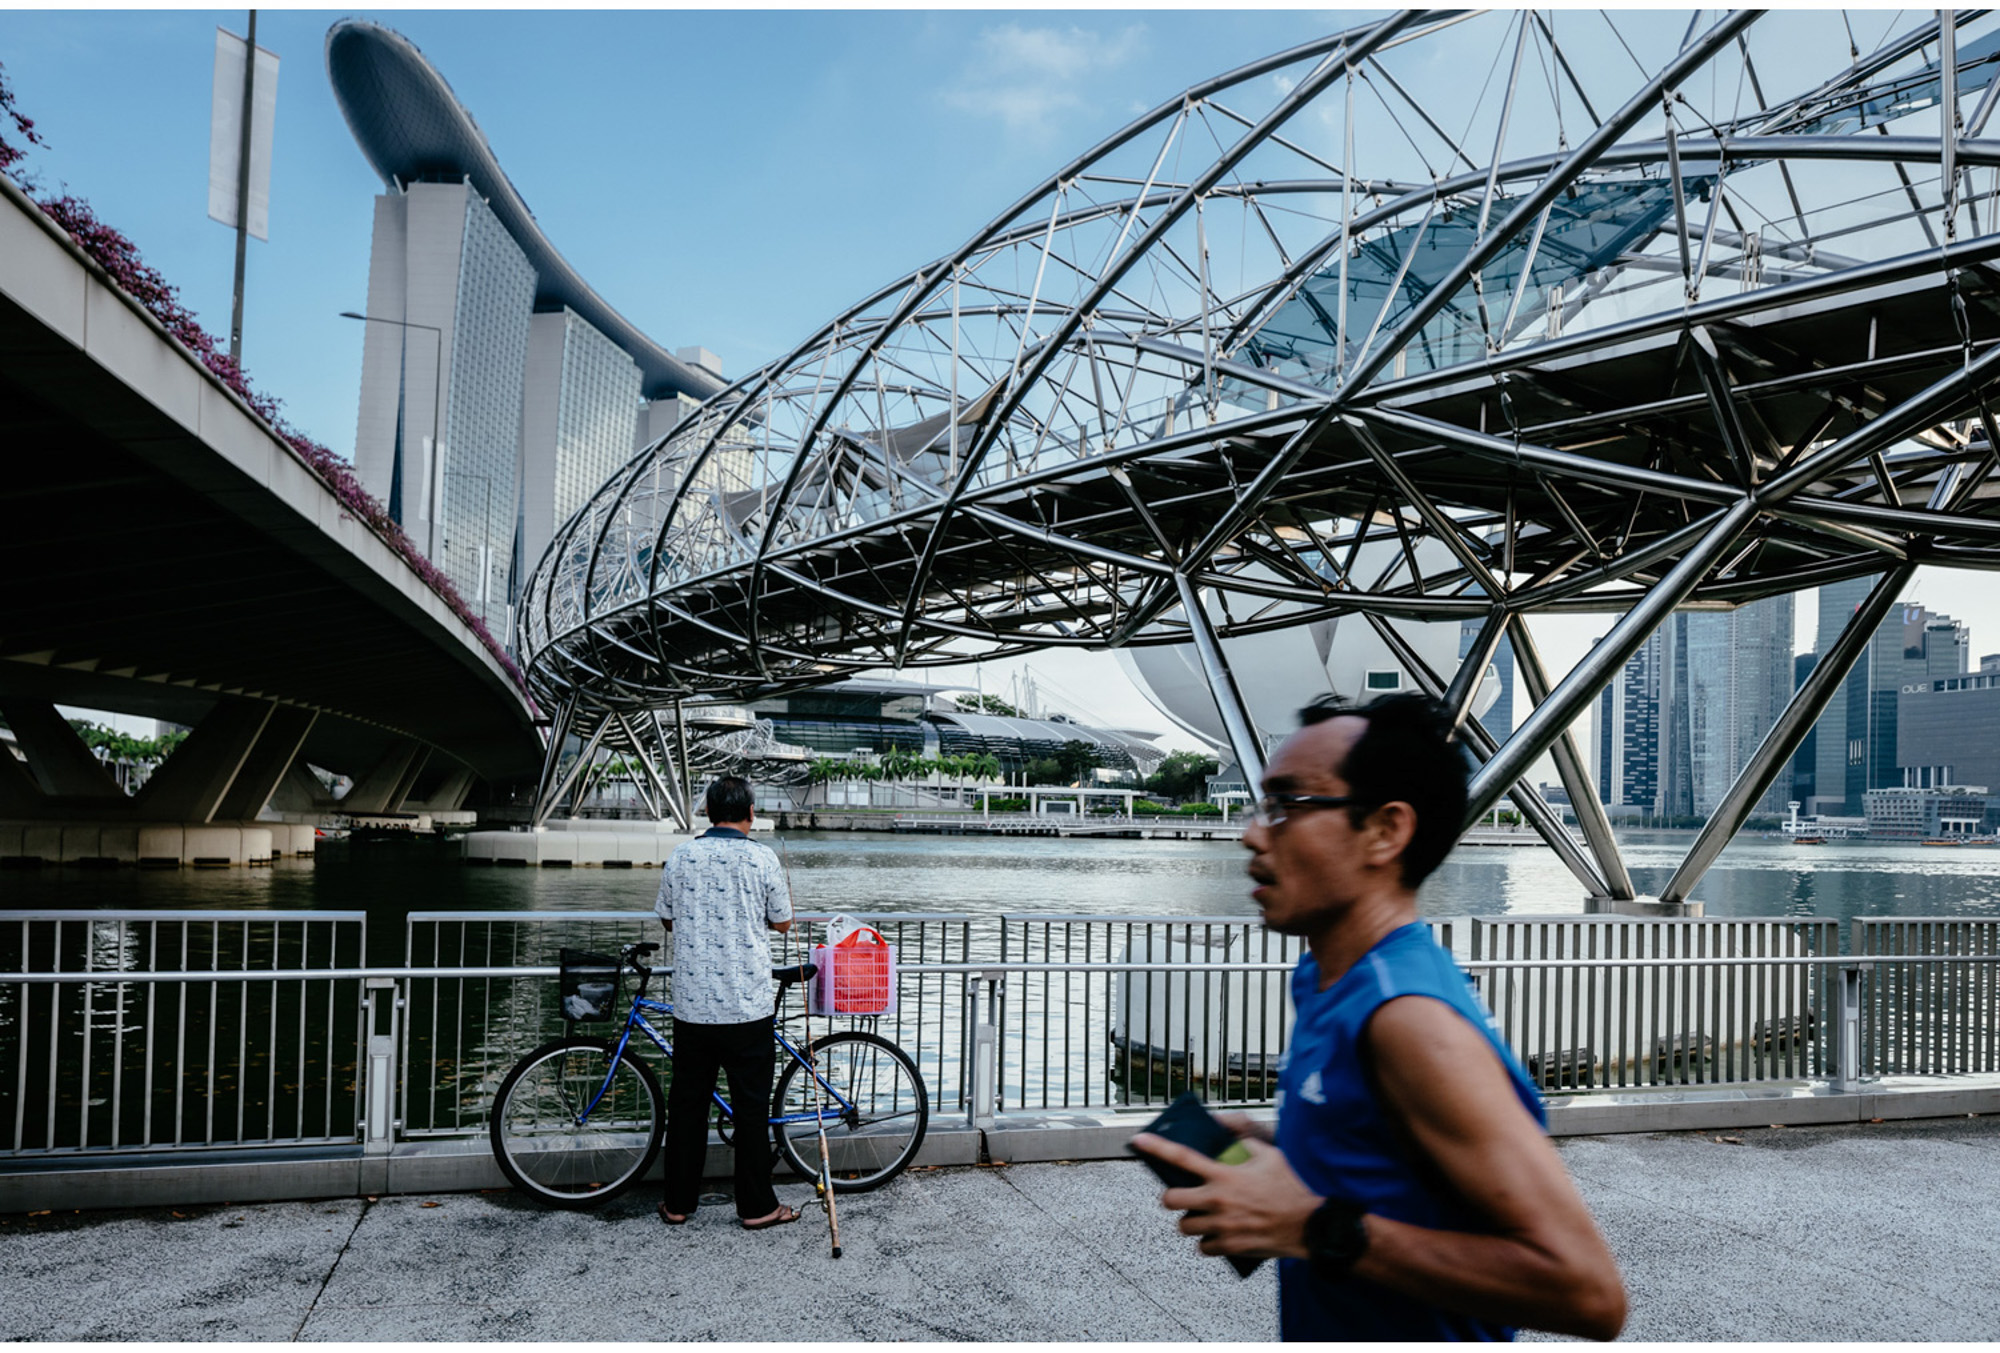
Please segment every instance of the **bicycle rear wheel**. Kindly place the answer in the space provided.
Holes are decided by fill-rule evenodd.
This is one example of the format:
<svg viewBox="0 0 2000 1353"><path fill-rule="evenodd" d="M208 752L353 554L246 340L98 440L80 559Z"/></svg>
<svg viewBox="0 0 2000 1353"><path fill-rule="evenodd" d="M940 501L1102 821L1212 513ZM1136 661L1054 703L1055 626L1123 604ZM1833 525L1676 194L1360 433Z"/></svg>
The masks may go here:
<svg viewBox="0 0 2000 1353"><path fill-rule="evenodd" d="M647 1172L660 1151L664 1132L665 1097L653 1069L627 1050L613 1067L614 1042L600 1038L570 1038L554 1040L531 1052L508 1073L495 1098L489 1129L494 1155L507 1179L518 1189L550 1205L568 1209L596 1208L625 1192Z"/></svg>
<svg viewBox="0 0 2000 1353"><path fill-rule="evenodd" d="M776 1123L776 1141L785 1160L802 1178L818 1177L820 1100L825 1100L827 1148L834 1189L838 1192L862 1192L881 1187L914 1161L928 1127L928 1093L914 1063L900 1048L876 1035L844 1031L815 1041L810 1052L824 1087L795 1059L786 1067L774 1097L772 1119L803 1118Z"/></svg>

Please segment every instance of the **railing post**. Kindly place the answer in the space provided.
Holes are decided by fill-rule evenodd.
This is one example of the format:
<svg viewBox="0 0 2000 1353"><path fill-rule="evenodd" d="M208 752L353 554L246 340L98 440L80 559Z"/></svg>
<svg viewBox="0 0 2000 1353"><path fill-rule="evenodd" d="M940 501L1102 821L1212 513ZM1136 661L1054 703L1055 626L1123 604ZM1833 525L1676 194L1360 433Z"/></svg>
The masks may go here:
<svg viewBox="0 0 2000 1353"><path fill-rule="evenodd" d="M997 1023L998 987L1005 979L1005 973L975 972L967 975L965 992L968 1077L967 1122L975 1128L988 1129L994 1126L998 1097L999 1028ZM983 984L985 997L982 1016L981 988Z"/></svg>
<svg viewBox="0 0 2000 1353"><path fill-rule="evenodd" d="M1860 1088L1861 1068L1860 1048L1861 1031L1862 977L1869 964L1845 964L1839 968L1838 1011L1838 1030L1836 1048L1838 1061L1835 1088L1841 1091L1854 1091Z"/></svg>
<svg viewBox="0 0 2000 1353"><path fill-rule="evenodd" d="M376 977L365 979L364 1013L365 1025L364 1074L362 1102L365 1116L357 1125L363 1140L365 1155L387 1154L392 1150L400 1121L395 1118L394 1106L398 1081L401 1013L404 1003L397 978Z"/></svg>

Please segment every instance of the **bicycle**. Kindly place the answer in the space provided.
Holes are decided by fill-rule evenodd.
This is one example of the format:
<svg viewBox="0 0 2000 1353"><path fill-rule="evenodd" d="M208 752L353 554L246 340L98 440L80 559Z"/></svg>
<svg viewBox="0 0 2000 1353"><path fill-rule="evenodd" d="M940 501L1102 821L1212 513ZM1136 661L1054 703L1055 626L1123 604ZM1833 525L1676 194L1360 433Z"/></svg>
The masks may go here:
<svg viewBox="0 0 2000 1353"><path fill-rule="evenodd" d="M631 1046L633 1032L641 1032L671 1061L673 1048L645 1016L672 1014L671 1003L646 998L653 969L642 960L661 947L656 942L624 946L614 976L630 968L640 980L616 1039L572 1034L547 1042L522 1058L503 1079L496 1096L488 1130L496 1160L514 1187L558 1208L583 1209L606 1204L635 1185L650 1169L663 1145L666 1098L654 1069ZM928 1128L928 1092L913 1060L892 1042L870 1033L842 1030L812 1041L803 1052L774 1025L774 1039L787 1063L776 1085L769 1119L758 1127L775 1133L779 1156L802 1178L819 1181L821 1129L826 1146L826 1173L835 1192L856 1193L877 1189L899 1175L915 1158ZM772 970L779 987L773 1010L778 1016L791 985L814 977L817 965L803 963ZM734 1111L719 1091L712 1092L726 1143L737 1128Z"/></svg>

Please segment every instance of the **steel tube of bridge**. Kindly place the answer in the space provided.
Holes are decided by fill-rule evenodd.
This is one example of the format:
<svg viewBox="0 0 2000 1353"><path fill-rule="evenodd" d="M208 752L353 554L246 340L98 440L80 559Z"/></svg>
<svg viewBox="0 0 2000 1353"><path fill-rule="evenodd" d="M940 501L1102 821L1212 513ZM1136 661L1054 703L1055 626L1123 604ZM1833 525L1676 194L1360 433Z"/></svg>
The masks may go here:
<svg viewBox="0 0 2000 1353"><path fill-rule="evenodd" d="M1905 564L1888 571L1856 611L1829 652L1821 658L1731 786L1661 894L1662 902L1683 902L1803 740L1865 650L1876 629L1915 573L1915 564Z"/></svg>
<svg viewBox="0 0 2000 1353"><path fill-rule="evenodd" d="M1609 888L1536 788L1522 779L1510 787L1507 794L1530 824L1583 885L1589 897L1609 897ZM1442 700L1445 685L1438 675L1386 620L1369 614L1367 620L1395 658L1409 672L1426 694ZM1473 772L1498 749L1490 732L1476 719L1469 719L1459 728L1459 737L1470 758Z"/></svg>
<svg viewBox="0 0 2000 1353"><path fill-rule="evenodd" d="M1263 748L1236 682L1195 585L1183 574L1176 573L1175 581L1194 644L1226 732L1253 799L1259 794L1264 767Z"/></svg>
<svg viewBox="0 0 2000 1353"><path fill-rule="evenodd" d="M1519 778L1650 636L1659 623L1699 585L1724 551L1734 544L1756 515L1755 503L1746 498L1716 515L1713 527L1640 602L1623 616L1604 637L1547 696L1475 777L1469 788L1466 828L1475 824L1509 783Z"/></svg>
<svg viewBox="0 0 2000 1353"><path fill-rule="evenodd" d="M1614 899L1631 900L1636 896L1632 880L1620 852L1602 803L1569 729L1564 728L1552 746L1555 762L1579 823ZM1538 705L1549 696L1548 675L1524 616L1516 614L1509 618L1508 630L1518 668L1530 698Z"/></svg>

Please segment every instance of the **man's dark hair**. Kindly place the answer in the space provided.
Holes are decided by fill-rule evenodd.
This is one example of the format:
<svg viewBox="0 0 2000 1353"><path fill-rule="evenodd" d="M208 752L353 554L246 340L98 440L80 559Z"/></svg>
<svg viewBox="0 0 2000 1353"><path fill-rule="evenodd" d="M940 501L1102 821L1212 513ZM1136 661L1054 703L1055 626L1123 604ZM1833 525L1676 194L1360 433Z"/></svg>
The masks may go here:
<svg viewBox="0 0 2000 1353"><path fill-rule="evenodd" d="M1378 805L1399 801L1410 804L1416 815L1416 828L1400 859L1403 885L1414 888L1440 863L1459 838L1467 807L1466 766L1461 750L1452 739L1453 725L1449 713L1434 699L1416 692L1382 696L1360 705L1334 694L1318 698L1298 713L1302 727L1349 715L1367 721L1368 728L1347 752L1344 764L1334 769L1348 785L1350 794L1364 802L1347 810L1357 829Z"/></svg>
<svg viewBox="0 0 2000 1353"><path fill-rule="evenodd" d="M752 819L754 798L748 781L740 776L722 776L712 782L706 792L704 811L711 823L734 823Z"/></svg>

